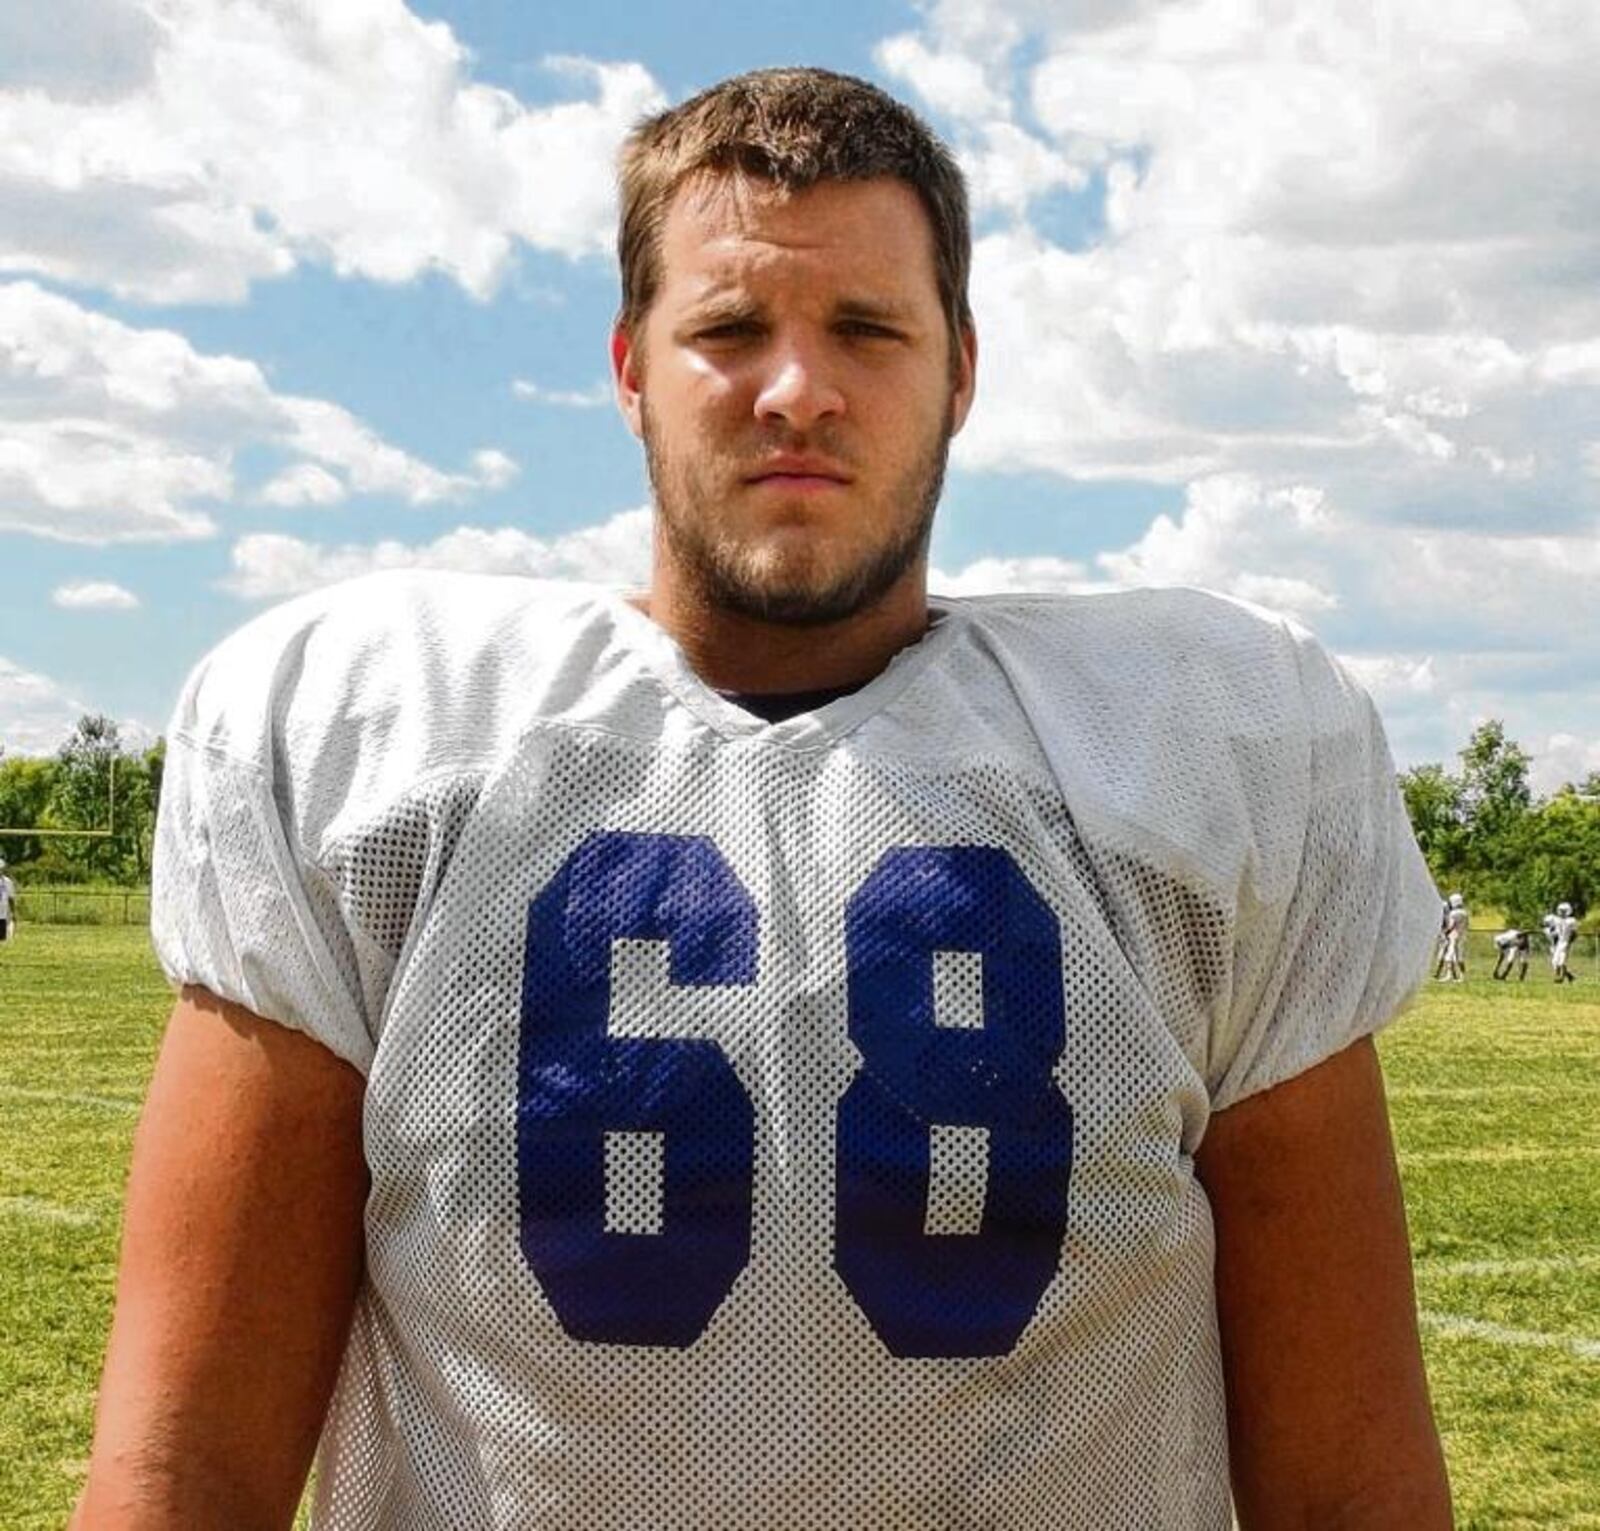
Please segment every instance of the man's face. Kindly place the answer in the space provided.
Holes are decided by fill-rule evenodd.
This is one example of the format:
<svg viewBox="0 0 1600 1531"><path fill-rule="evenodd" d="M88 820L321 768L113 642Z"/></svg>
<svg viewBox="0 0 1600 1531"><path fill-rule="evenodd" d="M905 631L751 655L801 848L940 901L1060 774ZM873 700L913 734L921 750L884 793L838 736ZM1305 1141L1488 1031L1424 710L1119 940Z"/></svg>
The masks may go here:
<svg viewBox="0 0 1600 1531"><path fill-rule="evenodd" d="M904 578L921 580L929 524L937 501L950 436L963 424L972 399L974 352L967 335L952 366L950 337L937 288L930 226L915 191L895 179L822 184L786 199L764 183L740 177L708 177L686 184L672 202L663 228L660 282L654 303L634 335L614 334L612 351L623 412L645 445L657 512L657 575L717 608L769 621L808 625L841 620L869 607Z"/></svg>

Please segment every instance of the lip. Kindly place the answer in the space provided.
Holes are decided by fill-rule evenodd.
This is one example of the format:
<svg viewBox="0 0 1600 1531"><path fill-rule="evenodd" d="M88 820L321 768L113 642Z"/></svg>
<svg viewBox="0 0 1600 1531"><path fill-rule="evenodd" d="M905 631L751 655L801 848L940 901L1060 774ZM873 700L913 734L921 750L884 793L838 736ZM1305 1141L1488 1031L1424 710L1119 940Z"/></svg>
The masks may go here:
<svg viewBox="0 0 1600 1531"><path fill-rule="evenodd" d="M748 476L745 481L749 485L766 485L793 491L819 490L847 486L852 480L849 474L826 460L798 457L780 457L768 461L756 472Z"/></svg>
<svg viewBox="0 0 1600 1531"><path fill-rule="evenodd" d="M828 476L777 473L758 476L747 481L747 486L754 488L768 488L790 494L809 494L836 491L847 486L848 481Z"/></svg>

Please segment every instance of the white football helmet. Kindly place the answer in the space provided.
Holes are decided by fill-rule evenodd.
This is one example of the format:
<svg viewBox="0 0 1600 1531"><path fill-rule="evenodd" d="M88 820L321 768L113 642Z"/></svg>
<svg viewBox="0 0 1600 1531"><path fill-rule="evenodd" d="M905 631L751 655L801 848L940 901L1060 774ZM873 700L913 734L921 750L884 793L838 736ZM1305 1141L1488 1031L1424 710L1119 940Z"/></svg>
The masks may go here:
<svg viewBox="0 0 1600 1531"><path fill-rule="evenodd" d="M1452 909L1458 909L1464 907L1464 899L1462 894L1458 892L1452 892L1449 896L1448 902Z"/></svg>
<svg viewBox="0 0 1600 1531"><path fill-rule="evenodd" d="M1565 917L1569 917L1572 911L1570 903L1562 902L1557 905L1556 912L1558 916ZM3 863L0 863L0 867L3 867Z"/></svg>

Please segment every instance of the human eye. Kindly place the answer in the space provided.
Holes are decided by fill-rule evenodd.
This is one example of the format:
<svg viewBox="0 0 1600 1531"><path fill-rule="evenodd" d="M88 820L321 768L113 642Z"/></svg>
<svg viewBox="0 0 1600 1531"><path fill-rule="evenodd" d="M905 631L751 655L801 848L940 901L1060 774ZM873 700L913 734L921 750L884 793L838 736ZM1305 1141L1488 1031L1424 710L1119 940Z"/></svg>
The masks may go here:
<svg viewBox="0 0 1600 1531"><path fill-rule="evenodd" d="M903 338L902 332L893 325L880 321L863 318L852 318L840 321L837 327L839 332L849 338L868 341L894 341Z"/></svg>
<svg viewBox="0 0 1600 1531"><path fill-rule="evenodd" d="M736 342L752 338L760 334L760 327L754 318L746 316L731 316L706 321L693 328L692 337L697 343L714 345Z"/></svg>

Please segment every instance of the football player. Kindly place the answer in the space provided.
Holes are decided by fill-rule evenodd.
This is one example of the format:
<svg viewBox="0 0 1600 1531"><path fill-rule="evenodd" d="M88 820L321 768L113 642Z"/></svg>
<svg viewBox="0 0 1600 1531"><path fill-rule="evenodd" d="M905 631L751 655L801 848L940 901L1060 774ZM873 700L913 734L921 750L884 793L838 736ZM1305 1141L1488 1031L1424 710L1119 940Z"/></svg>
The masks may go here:
<svg viewBox="0 0 1600 1531"><path fill-rule="evenodd" d="M1569 968L1571 945L1577 934L1578 920L1573 916L1571 903L1560 902L1553 915L1546 917L1545 926L1550 946L1550 959L1554 981L1558 983L1568 983L1576 981Z"/></svg>
<svg viewBox="0 0 1600 1531"><path fill-rule="evenodd" d="M1470 923L1470 915L1461 892L1452 892L1449 896L1444 920L1442 965L1445 981L1464 982L1466 970L1466 938Z"/></svg>
<svg viewBox="0 0 1600 1531"><path fill-rule="evenodd" d="M1525 981L1529 962L1531 947L1531 937L1528 931L1515 928L1510 928L1496 935L1494 939L1497 950L1497 961L1492 976L1495 980L1507 980L1513 967L1518 968L1518 982Z"/></svg>
<svg viewBox="0 0 1600 1531"><path fill-rule="evenodd" d="M7 874L5 860L0 857L0 942L11 940L14 929L14 917L13 908L16 896L15 884Z"/></svg>
<svg viewBox="0 0 1600 1531"><path fill-rule="evenodd" d="M165 968L182 987L137 1137L117 1303L80 1526L288 1526L317 1442L316 1525L483 1528L1228 1528L1303 1525L1446 1527L1448 1491L1422 1370L1401 1198L1371 1036L1419 982L1437 913L1372 703L1300 628L1200 592L944 600L926 594L928 538L949 447L975 396L967 204L955 161L908 110L867 83L812 69L738 77L638 126L622 154L622 305L610 346L621 411L644 447L656 506L651 584L635 595L507 578L392 573L290 602L225 641L190 678L170 730L153 923Z"/></svg>

